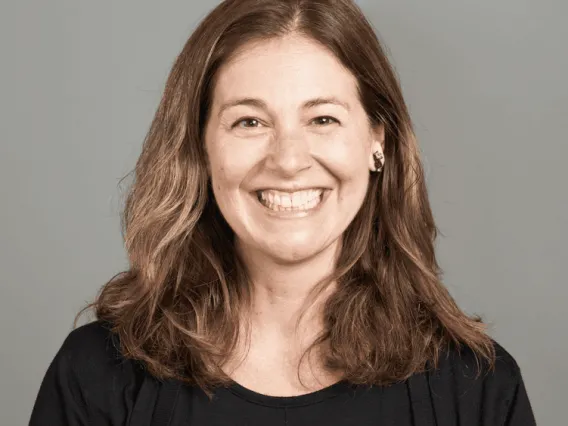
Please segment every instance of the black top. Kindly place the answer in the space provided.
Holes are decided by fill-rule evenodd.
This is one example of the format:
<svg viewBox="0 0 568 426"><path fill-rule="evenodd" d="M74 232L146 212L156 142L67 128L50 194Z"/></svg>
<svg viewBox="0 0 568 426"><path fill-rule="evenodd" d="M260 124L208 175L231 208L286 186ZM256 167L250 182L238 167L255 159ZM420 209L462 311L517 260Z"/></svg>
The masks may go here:
<svg viewBox="0 0 568 426"><path fill-rule="evenodd" d="M97 321L72 330L50 365L40 387L30 420L29 426L225 426L229 425L250 426L345 426L349 425L364 426L380 425L401 426L532 426L536 424L518 364L505 349L495 342L498 357L495 371L475 379L476 366L473 352L467 348L449 351L447 357L442 356L438 370L413 375L410 379L387 387L351 385L344 380L318 391L297 396L279 397L264 395L245 388L234 381L230 387L217 387L212 403L201 389L173 382L162 383L151 376L137 362L122 358L117 348L117 339L102 322Z"/></svg>

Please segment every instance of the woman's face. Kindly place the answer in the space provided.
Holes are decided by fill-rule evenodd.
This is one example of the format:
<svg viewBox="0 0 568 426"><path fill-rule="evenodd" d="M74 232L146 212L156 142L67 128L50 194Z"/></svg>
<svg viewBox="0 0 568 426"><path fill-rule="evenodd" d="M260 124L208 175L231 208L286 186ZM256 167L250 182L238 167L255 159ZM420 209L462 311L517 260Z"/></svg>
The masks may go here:
<svg viewBox="0 0 568 426"><path fill-rule="evenodd" d="M383 127L372 130L357 93L356 79L329 51L309 39L297 36L282 38L248 45L219 70L205 135L206 149L214 196L222 214L235 233L238 247L286 263L305 260L325 250L336 247L342 234L358 212L366 194L373 151L380 150L384 136Z"/></svg>

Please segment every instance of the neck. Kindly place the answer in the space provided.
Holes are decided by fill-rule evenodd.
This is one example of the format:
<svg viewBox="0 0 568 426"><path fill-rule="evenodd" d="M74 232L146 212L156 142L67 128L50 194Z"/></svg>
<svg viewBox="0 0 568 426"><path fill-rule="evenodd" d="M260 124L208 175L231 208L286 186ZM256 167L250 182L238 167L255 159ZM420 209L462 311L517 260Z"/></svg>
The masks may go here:
<svg viewBox="0 0 568 426"><path fill-rule="evenodd" d="M309 259L294 263L286 262L281 262L265 254L237 244L237 249L246 267L253 286L253 310L250 318L254 328L259 332L277 335L284 339L295 338L295 326L304 304L310 292L319 281L333 271L338 247L337 241L321 252ZM322 304L335 286L334 282L318 297L313 305L308 308L298 328L302 333L312 335L321 329L321 314Z"/></svg>

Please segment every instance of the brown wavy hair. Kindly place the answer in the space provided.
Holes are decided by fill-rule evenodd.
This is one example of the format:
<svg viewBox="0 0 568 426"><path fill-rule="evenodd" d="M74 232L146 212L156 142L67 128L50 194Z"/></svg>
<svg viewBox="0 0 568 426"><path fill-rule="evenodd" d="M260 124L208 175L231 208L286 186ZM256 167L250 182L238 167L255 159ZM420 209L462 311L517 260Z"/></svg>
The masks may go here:
<svg viewBox="0 0 568 426"><path fill-rule="evenodd" d="M150 373L160 379L172 378L200 387L210 396L212 386L229 384L232 380L219 368L235 350L243 315L250 309L252 289L246 269L233 248L234 234L219 211L210 186L203 137L217 71L247 43L296 33L311 38L330 50L357 79L359 97L371 123L385 125L385 166L381 174L372 173L364 204L342 237L342 245L333 274L315 286L305 305L311 303L333 280L339 285L323 304L323 330L302 357L323 344L329 349L322 354L325 368L341 372L350 383L385 385L406 379L411 375L436 365L441 352L452 345L467 347L494 367L495 347L480 316L467 316L457 305L441 281L441 272L435 257L434 241L438 233L430 208L418 146L398 79L372 27L356 4L348 0L227 0L218 5L196 28L175 61L136 166L122 216L123 235L129 259L129 269L118 274L103 286L95 301L78 313L94 307L97 319L109 323L118 337L124 357L142 362Z"/></svg>

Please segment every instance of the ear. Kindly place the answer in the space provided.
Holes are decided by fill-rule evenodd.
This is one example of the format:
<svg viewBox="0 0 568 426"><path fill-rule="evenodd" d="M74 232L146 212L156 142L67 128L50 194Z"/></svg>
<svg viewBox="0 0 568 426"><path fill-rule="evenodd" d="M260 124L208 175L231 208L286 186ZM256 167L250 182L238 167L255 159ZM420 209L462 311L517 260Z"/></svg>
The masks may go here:
<svg viewBox="0 0 568 426"><path fill-rule="evenodd" d="M380 124L373 127L371 137L371 142L370 147L369 158L368 162L369 170L373 172L375 171L375 163L373 153L378 152L383 153L384 149L385 137L385 129L383 124Z"/></svg>

